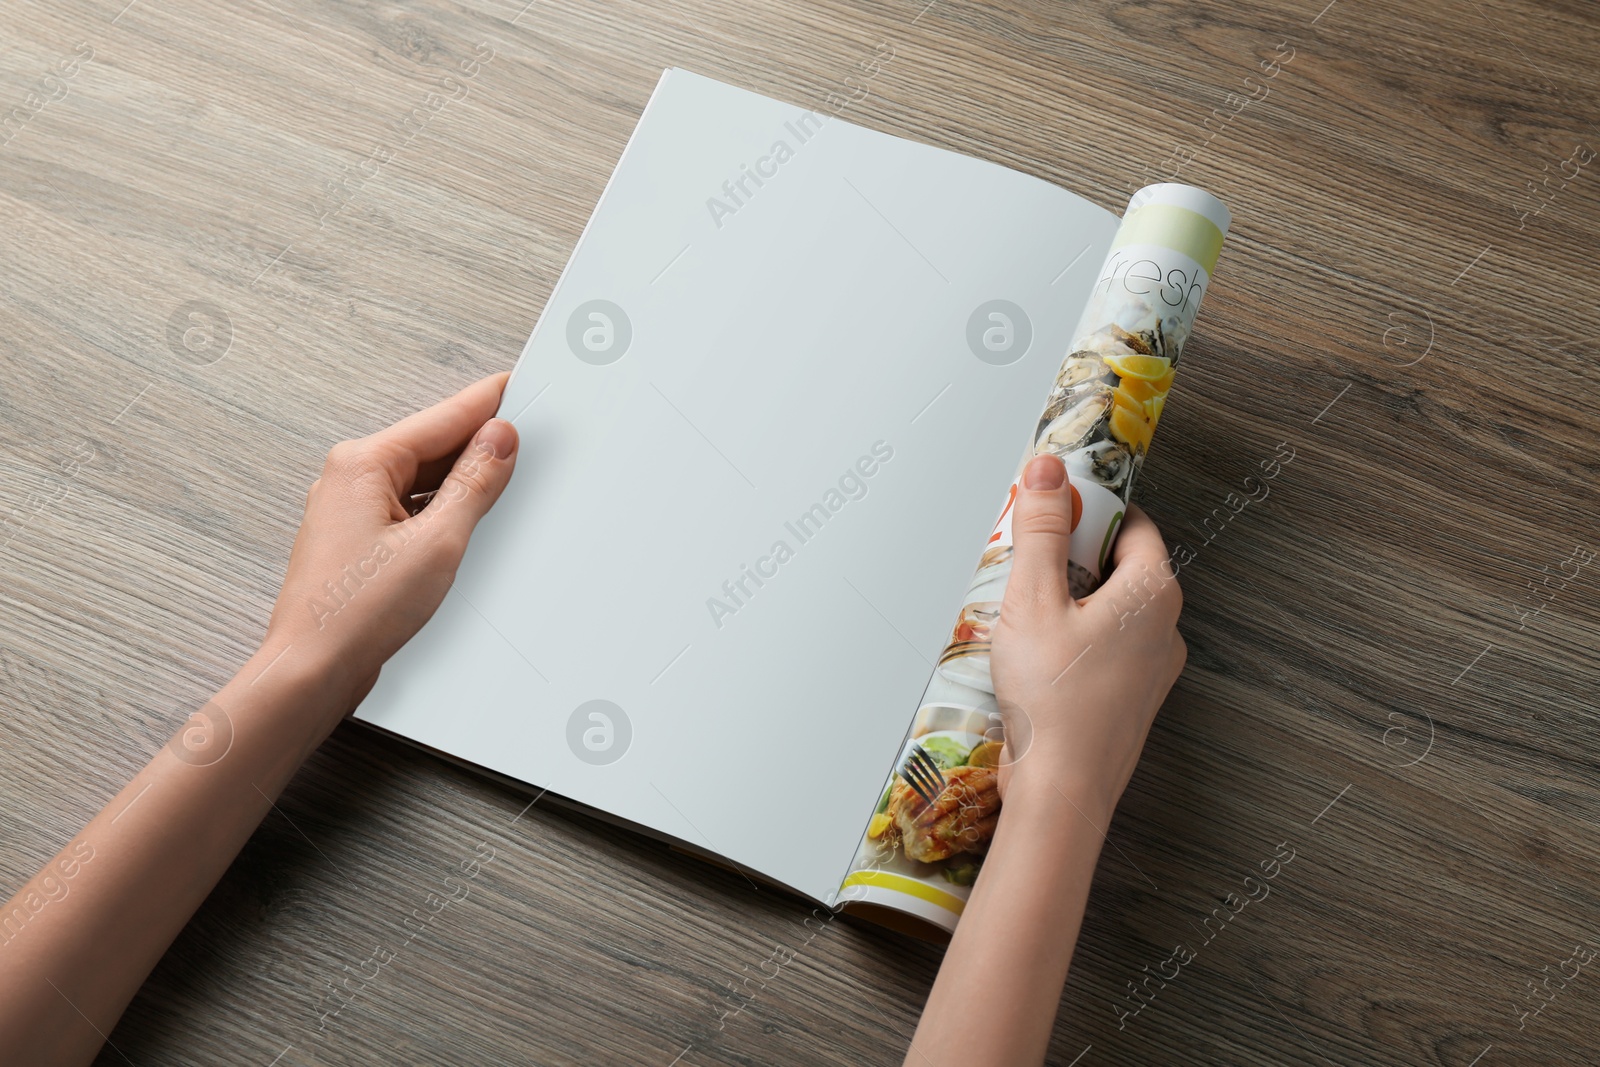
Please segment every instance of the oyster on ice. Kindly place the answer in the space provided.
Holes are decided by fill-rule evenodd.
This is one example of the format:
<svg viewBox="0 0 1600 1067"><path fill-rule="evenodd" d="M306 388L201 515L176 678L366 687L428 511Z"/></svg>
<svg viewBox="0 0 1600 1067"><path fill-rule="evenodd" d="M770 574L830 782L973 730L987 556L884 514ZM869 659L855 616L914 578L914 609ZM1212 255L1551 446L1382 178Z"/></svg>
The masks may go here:
<svg viewBox="0 0 1600 1067"><path fill-rule="evenodd" d="M1057 405L1052 405L1045 413L1035 438L1035 454L1048 452L1062 457L1086 444L1114 403L1112 391L1107 385L1097 383L1079 395L1069 398L1058 414L1051 415Z"/></svg>
<svg viewBox="0 0 1600 1067"><path fill-rule="evenodd" d="M1119 494L1127 484L1134 467L1134 457L1117 440L1107 439L1079 448L1064 458L1071 477L1086 477Z"/></svg>
<svg viewBox="0 0 1600 1067"><path fill-rule="evenodd" d="M1099 356L1093 354L1075 353L1064 362L1059 372L1039 423L1039 430L1061 415L1072 404L1075 397L1100 386L1108 386L1114 382L1110 369Z"/></svg>
<svg viewBox="0 0 1600 1067"><path fill-rule="evenodd" d="M1060 392L1069 391L1091 381L1105 378L1109 373L1109 368L1099 354L1087 352L1074 352L1063 364L1056 378L1055 391Z"/></svg>
<svg viewBox="0 0 1600 1067"><path fill-rule="evenodd" d="M1145 354L1165 358L1169 356L1167 340L1161 320L1157 319L1152 326L1129 335L1133 340L1128 342L1130 347L1143 350Z"/></svg>
<svg viewBox="0 0 1600 1067"><path fill-rule="evenodd" d="M1112 323L1095 332L1080 342L1082 352L1076 354L1117 355L1137 354L1163 357L1168 356L1168 340L1160 320L1156 319L1151 327L1134 332Z"/></svg>

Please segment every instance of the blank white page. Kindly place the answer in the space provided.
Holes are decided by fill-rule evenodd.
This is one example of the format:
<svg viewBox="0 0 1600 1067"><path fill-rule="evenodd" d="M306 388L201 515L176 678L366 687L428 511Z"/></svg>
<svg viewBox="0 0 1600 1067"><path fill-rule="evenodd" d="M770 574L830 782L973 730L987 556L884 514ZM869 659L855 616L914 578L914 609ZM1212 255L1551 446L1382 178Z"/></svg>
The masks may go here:
<svg viewBox="0 0 1600 1067"><path fill-rule="evenodd" d="M987 163L874 132L674 69L663 77L524 353L500 409L521 431L519 465L508 491L475 534L455 586L435 618L388 666L358 717L440 750L671 835L831 904L911 720L1116 227L1117 217L1053 185ZM979 360L968 344L968 320L981 303L1004 298L1025 309L1034 333L1025 357L1004 367ZM590 700L613 701L632 727L625 754L611 763L587 763L569 744L569 718ZM623 310L632 333L622 357L602 366L579 358L569 344L569 319L597 299ZM733 600L723 590L749 566L769 574ZM871 477L839 483L881 441ZM768 176L727 194L745 167ZM797 537L790 526L817 504L812 520ZM713 612L710 597L737 611Z"/></svg>

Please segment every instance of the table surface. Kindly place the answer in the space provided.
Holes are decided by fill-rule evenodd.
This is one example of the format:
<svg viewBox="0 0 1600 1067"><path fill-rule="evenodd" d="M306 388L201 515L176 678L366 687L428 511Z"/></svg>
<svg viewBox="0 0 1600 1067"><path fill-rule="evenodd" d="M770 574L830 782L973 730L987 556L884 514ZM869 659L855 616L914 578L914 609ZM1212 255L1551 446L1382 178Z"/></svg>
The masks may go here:
<svg viewBox="0 0 1600 1067"><path fill-rule="evenodd" d="M850 120L1038 174L1119 211L1132 187L1175 175L1221 195L1235 223L1141 490L1142 503L1194 559L1182 568L1190 658L1110 832L1049 1057L1053 1063L1551 1064L1600 1062L1600 979L1573 963L1578 945L1600 945L1596 656L1595 353L1599 327L1596 10L1578 0L1010 3L696 0L686 4L402 0L380 5L280 0L21 0L0 11L0 327L4 541L0 626L7 738L0 755L4 884L18 886L229 676L261 637L308 485L332 442L376 428L515 360L663 66L677 65L800 104L846 95ZM899 1062L941 951L847 919L807 928L801 903L627 833L563 812L349 724L314 756L126 1013L101 1064L539 1063L740 1064ZM414 937L403 921L489 849L472 889ZM1177 942L1203 946L1135 1015L1128 984L1165 972ZM391 959L342 1012L332 990L379 951Z"/></svg>

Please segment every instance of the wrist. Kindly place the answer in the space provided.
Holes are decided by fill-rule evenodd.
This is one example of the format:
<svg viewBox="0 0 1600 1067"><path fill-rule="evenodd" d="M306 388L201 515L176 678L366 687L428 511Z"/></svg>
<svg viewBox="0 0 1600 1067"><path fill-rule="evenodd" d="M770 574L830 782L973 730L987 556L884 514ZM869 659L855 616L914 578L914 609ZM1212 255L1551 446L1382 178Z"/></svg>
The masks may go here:
<svg viewBox="0 0 1600 1067"><path fill-rule="evenodd" d="M1054 815L1064 815L1075 821L1088 821L1102 836L1109 827L1120 792L1090 778L1061 771L1059 764L1051 761L1024 759L1012 768L1004 799L1003 813L1017 814L1029 821Z"/></svg>
<svg viewBox="0 0 1600 1067"><path fill-rule="evenodd" d="M256 653L245 663L236 676L234 685L243 687L241 697L248 700L257 696L266 698L266 704L283 712L293 711L307 715L317 726L326 722L330 730L353 705L358 683L336 657L323 654L313 642L292 642L269 633Z"/></svg>
<svg viewBox="0 0 1600 1067"><path fill-rule="evenodd" d="M314 627L300 620L279 622L277 611L255 656L264 668L281 654L282 658L272 670L288 665L308 682L314 679L323 690L338 695L341 715L349 711L368 690L388 655L380 651L385 643L385 634L366 617L348 613L330 618L325 627Z"/></svg>
<svg viewBox="0 0 1600 1067"><path fill-rule="evenodd" d="M268 640L213 697L191 713L163 750L173 759L152 761L164 773L192 781L193 770L223 766L226 778L248 783L272 796L281 788L308 754L332 732L349 703L341 688L331 681L325 668L293 646L280 645ZM211 770L200 779L213 780L217 772Z"/></svg>

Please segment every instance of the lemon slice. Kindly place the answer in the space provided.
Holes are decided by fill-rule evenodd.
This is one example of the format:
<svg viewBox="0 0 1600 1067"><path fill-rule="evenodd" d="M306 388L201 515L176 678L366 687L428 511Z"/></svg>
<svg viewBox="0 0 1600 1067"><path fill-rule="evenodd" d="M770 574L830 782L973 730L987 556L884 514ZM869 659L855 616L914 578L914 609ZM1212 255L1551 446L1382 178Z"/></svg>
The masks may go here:
<svg viewBox="0 0 1600 1067"><path fill-rule="evenodd" d="M1124 386L1120 386L1112 392L1113 400L1113 413L1118 409L1125 409L1131 413L1143 416L1145 412L1145 401L1148 397L1140 395Z"/></svg>
<svg viewBox="0 0 1600 1067"><path fill-rule="evenodd" d="M1172 370L1171 362L1169 358L1137 354L1130 355L1107 355L1102 357L1107 366L1122 379L1130 378L1153 382L1157 382Z"/></svg>
<svg viewBox="0 0 1600 1067"><path fill-rule="evenodd" d="M875 814L870 821L868 832L868 838L874 840L880 838L890 825L891 819L888 814Z"/></svg>
<svg viewBox="0 0 1600 1067"><path fill-rule="evenodd" d="M1117 390L1124 393L1131 399L1140 402L1147 402L1164 391L1158 387L1159 383L1144 379L1130 377L1121 381Z"/></svg>
<svg viewBox="0 0 1600 1067"><path fill-rule="evenodd" d="M995 768L999 766L1003 743L991 740L983 742L973 748L968 756L967 765L972 767L989 768Z"/></svg>
<svg viewBox="0 0 1600 1067"><path fill-rule="evenodd" d="M1141 406L1137 409L1117 405L1113 409L1110 421L1110 427L1113 436L1127 445L1137 454L1146 451L1151 435L1152 427Z"/></svg>

